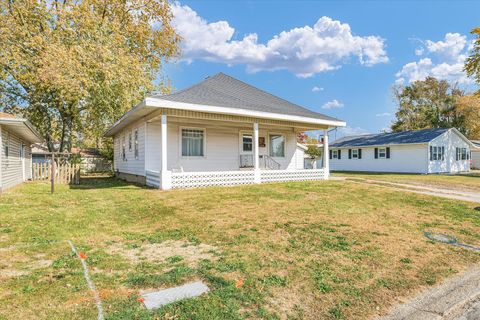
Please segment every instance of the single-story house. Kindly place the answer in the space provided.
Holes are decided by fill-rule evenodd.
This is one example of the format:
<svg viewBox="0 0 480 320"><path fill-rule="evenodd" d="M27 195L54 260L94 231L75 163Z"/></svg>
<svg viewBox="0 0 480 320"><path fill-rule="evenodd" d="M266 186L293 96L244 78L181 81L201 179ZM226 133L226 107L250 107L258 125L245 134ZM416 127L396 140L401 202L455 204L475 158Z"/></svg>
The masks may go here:
<svg viewBox="0 0 480 320"><path fill-rule="evenodd" d="M31 166L32 162L31 151L31 144L44 141L37 131L26 119L18 118L11 114L0 112L0 143L1 147L0 158L0 191L6 190L31 178L32 171Z"/></svg>
<svg viewBox="0 0 480 320"><path fill-rule="evenodd" d="M474 147L471 151L471 168L474 169L480 169L480 140L471 140L471 144L472 143Z"/></svg>
<svg viewBox="0 0 480 320"><path fill-rule="evenodd" d="M420 173L425 174L466 172L470 170L470 151L473 145L464 135L454 128L437 128L423 130L351 136L347 136L334 141L329 152L330 166L332 170L337 171L397 172L402 173Z"/></svg>
<svg viewBox="0 0 480 320"><path fill-rule="evenodd" d="M114 169L118 177L163 189L197 187L215 185L233 185L279 181L304 180L319 180L329 178L328 161L322 169L308 170L303 169L303 155L298 153L297 140L298 132L313 130L323 130L346 125L343 121L307 109L268 93L220 72L190 87L172 94L149 96L119 119L105 134L114 138ZM328 140L324 147L328 150Z"/></svg>

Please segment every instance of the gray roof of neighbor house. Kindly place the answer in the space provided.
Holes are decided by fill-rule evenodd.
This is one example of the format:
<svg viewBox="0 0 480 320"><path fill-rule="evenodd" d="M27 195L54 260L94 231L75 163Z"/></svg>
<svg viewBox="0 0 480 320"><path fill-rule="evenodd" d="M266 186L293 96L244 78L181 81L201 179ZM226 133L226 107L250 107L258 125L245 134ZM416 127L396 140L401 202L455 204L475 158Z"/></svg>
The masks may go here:
<svg viewBox="0 0 480 320"><path fill-rule="evenodd" d="M474 148L480 149L480 140L471 140L472 144L476 147Z"/></svg>
<svg viewBox="0 0 480 320"><path fill-rule="evenodd" d="M360 135L354 136L346 136L335 141L330 146L336 148L347 147L376 146L387 145L410 144L427 143L451 129L445 128L435 128L433 129L426 129L422 130L375 134Z"/></svg>
<svg viewBox="0 0 480 320"><path fill-rule="evenodd" d="M169 95L164 95L152 96L155 98L171 101L195 104L226 107L233 108L289 115L336 121L342 121L335 118L319 113L312 111L271 94L248 84L223 73L218 73L192 86Z"/></svg>

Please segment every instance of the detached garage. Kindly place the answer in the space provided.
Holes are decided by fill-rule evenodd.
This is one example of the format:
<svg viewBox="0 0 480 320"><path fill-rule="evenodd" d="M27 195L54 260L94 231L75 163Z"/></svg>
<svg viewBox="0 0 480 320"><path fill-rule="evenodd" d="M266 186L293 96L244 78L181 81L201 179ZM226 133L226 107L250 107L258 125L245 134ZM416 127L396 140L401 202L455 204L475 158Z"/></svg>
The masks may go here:
<svg viewBox="0 0 480 320"><path fill-rule="evenodd" d="M438 128L423 130L353 136L347 136L332 142L329 156L331 170L338 171L392 172L405 173L424 173L422 174L468 172L470 168L470 150L474 148L471 142L455 128Z"/></svg>

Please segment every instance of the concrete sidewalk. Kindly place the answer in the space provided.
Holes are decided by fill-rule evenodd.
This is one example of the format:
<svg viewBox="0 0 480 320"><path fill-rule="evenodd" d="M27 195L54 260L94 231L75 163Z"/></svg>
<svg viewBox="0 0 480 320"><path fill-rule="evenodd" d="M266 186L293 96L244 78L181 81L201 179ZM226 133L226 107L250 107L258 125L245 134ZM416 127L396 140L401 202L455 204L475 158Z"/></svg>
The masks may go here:
<svg viewBox="0 0 480 320"><path fill-rule="evenodd" d="M432 289L428 290L411 300L394 308L389 315L376 318L378 320L476 320L480 319L480 266L476 266L459 275L449 279L442 284Z"/></svg>

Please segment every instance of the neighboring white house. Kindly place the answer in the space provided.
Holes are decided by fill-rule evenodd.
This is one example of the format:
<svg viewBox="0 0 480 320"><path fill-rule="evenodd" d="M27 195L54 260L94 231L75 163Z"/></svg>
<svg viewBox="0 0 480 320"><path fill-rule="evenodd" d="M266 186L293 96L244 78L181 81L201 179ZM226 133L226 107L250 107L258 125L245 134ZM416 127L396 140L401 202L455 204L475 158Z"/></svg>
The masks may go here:
<svg viewBox="0 0 480 320"><path fill-rule="evenodd" d="M328 161L323 169L303 170L303 149L297 146L297 133L310 130L323 130L346 125L343 121L311 111L270 94L224 74L219 73L204 80L196 85L169 95L148 97L124 115L105 134L114 138L114 169L119 177L164 189L207 186L212 185L232 185L278 181L303 180L316 180L329 178ZM328 151L328 140L324 146Z"/></svg>
<svg viewBox="0 0 480 320"><path fill-rule="evenodd" d="M403 173L421 173L425 174L436 173L447 173L466 172L470 170L470 151L473 145L467 138L456 129L437 128L424 130L343 137L332 143L329 154L331 170L338 171L396 172Z"/></svg>
<svg viewBox="0 0 480 320"><path fill-rule="evenodd" d="M474 169L480 169L480 140L473 140L471 141L474 147L471 151L471 168Z"/></svg>
<svg viewBox="0 0 480 320"><path fill-rule="evenodd" d="M26 119L18 118L10 114L0 112L0 143L1 147L0 158L0 191L6 190L31 178L32 171L31 166L32 161L31 152L31 144L44 141L42 137Z"/></svg>

